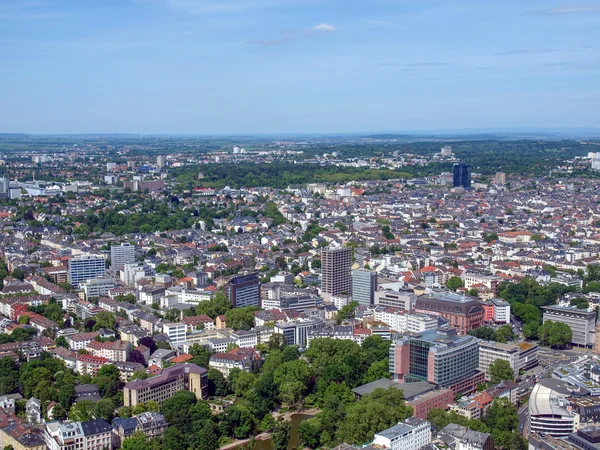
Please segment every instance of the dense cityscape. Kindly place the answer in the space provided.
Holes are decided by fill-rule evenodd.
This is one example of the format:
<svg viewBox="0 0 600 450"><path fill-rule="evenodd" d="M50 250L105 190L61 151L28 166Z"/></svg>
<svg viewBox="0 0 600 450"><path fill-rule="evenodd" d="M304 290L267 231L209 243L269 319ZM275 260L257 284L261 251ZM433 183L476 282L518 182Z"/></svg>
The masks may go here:
<svg viewBox="0 0 600 450"><path fill-rule="evenodd" d="M288 448L385 449L595 449L600 435L600 330L596 328L600 303L600 157L598 140L549 137L466 138L397 136L270 138L209 138L186 136L50 136L2 135L0 142L0 276L3 285L0 294L0 438L4 449L238 449L283 450ZM503 161L512 150L518 158Z"/></svg>

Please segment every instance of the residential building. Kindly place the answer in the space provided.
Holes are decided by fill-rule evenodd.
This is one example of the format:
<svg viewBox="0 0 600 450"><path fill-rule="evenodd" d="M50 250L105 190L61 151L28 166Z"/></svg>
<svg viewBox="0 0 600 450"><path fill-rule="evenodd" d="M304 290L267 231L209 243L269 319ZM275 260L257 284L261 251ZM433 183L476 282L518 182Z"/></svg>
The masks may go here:
<svg viewBox="0 0 600 450"><path fill-rule="evenodd" d="M112 450L112 428L110 424L104 420L100 419L96 419L86 422L82 422L81 425L85 441L84 450Z"/></svg>
<svg viewBox="0 0 600 450"><path fill-rule="evenodd" d="M559 322L567 324L571 329L573 333L571 343L575 345L588 347L593 346L595 337L595 329L596 315L595 311L589 311L573 307L551 306L543 306L543 322L550 320L553 322Z"/></svg>
<svg viewBox="0 0 600 450"><path fill-rule="evenodd" d="M111 266L112 270L116 272L122 270L126 264L131 264L136 262L135 250L135 246L129 243L122 243L119 245L115 245L111 246Z"/></svg>
<svg viewBox="0 0 600 450"><path fill-rule="evenodd" d="M194 364L190 364L184 363L175 365L162 370L159 375L143 380L135 380L126 384L123 390L124 401L124 405L134 407L140 403L146 403L149 401L154 401L161 405L163 401L171 397L177 392L183 390L187 390L194 393L197 399L204 399L208 398L208 371Z"/></svg>
<svg viewBox="0 0 600 450"><path fill-rule="evenodd" d="M26 424L15 422L3 428L0 428L0 441L4 448L11 448L14 450L46 450L47 448L43 432L36 427Z"/></svg>
<svg viewBox="0 0 600 450"><path fill-rule="evenodd" d="M469 429L460 425L454 424L449 424L439 432L433 440L434 443L440 443L446 447L452 448L456 450L494 450L494 444L493 440L489 434L475 431Z"/></svg>
<svg viewBox="0 0 600 450"><path fill-rule="evenodd" d="M352 300L356 301L360 304L368 306L374 304L374 294L377 289L377 272L364 269L357 269L352 271Z"/></svg>
<svg viewBox="0 0 600 450"><path fill-rule="evenodd" d="M475 391L478 384L484 381L485 375L478 370L479 362L479 340L472 336L458 336L453 328L444 330L432 330L416 335L402 337L394 342L390 348L389 368L394 379L406 383L418 381L427 381L452 390L457 394L463 394Z"/></svg>
<svg viewBox="0 0 600 450"><path fill-rule="evenodd" d="M106 260L100 256L82 255L73 258L69 260L69 264L68 281L73 287L78 288L80 284L90 279L104 277L106 273Z"/></svg>
<svg viewBox="0 0 600 450"><path fill-rule="evenodd" d="M46 444L49 450L113 450L112 433L112 426L102 419L97 419L86 422L66 422L52 421L46 423L44 433Z"/></svg>
<svg viewBox="0 0 600 450"><path fill-rule="evenodd" d="M232 277L224 287L226 296L231 303L233 308L240 308L250 306L260 307L260 282L257 273L251 273L251 274L236 276Z"/></svg>
<svg viewBox="0 0 600 450"><path fill-rule="evenodd" d="M375 434L372 445L392 450L418 450L428 445L431 441L431 425L428 421L418 418L412 417L385 430Z"/></svg>
<svg viewBox="0 0 600 450"><path fill-rule="evenodd" d="M109 361L122 362L127 361L131 351L131 344L127 341L117 340L113 341L99 342L94 340L94 341L89 342L85 348L90 354L108 359Z"/></svg>
<svg viewBox="0 0 600 450"><path fill-rule="evenodd" d="M350 271L352 263L352 252L350 248L335 248L333 249L323 249L321 252L321 292L326 302L331 302L331 297L340 294L352 294L352 284Z"/></svg>
<svg viewBox="0 0 600 450"><path fill-rule="evenodd" d="M74 333L64 337L69 345L69 349L73 351L77 351L83 349L92 341L98 336L98 332L90 332L86 333Z"/></svg>
<svg viewBox="0 0 600 450"><path fill-rule="evenodd" d="M242 371L249 372L259 367L260 357L258 353L253 349L247 349L238 348L225 353L215 353L210 356L209 366L221 372L226 379L228 377L232 369L238 369Z"/></svg>
<svg viewBox="0 0 600 450"><path fill-rule="evenodd" d="M106 358L92 355L82 354L78 356L75 369L80 375L86 375L97 376L98 371L101 367L110 361Z"/></svg>

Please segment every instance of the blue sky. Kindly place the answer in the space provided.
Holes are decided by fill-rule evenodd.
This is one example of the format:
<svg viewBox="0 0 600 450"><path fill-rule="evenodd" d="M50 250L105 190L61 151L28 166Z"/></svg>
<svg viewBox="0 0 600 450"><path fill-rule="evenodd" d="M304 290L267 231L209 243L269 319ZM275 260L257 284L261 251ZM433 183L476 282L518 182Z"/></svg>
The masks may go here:
<svg viewBox="0 0 600 450"><path fill-rule="evenodd" d="M0 132L57 133L131 132L136 133L250 133L390 131L498 127L600 127L600 1L479 0L0 0Z"/></svg>

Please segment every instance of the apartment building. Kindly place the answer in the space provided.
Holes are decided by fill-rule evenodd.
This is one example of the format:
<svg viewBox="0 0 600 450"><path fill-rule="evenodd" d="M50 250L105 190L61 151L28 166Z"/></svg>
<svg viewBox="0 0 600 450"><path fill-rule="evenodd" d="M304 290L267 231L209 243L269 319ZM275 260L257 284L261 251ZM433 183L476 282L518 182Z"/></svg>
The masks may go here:
<svg viewBox="0 0 600 450"><path fill-rule="evenodd" d="M312 331L321 329L325 327L325 320L316 318L318 319L311 319L299 320L291 322L279 323L275 324L273 331L276 334L282 334L286 345L293 345L304 346L307 342L308 334Z"/></svg>
<svg viewBox="0 0 600 450"><path fill-rule="evenodd" d="M337 248L335 249L322 249L321 254L321 292L326 302L331 302L331 297L340 294L352 294L351 268L352 262L352 251L348 248Z"/></svg>
<svg viewBox="0 0 600 450"><path fill-rule="evenodd" d="M114 272L119 271L123 269L126 264L136 263L135 250L135 246L128 243L122 243L119 245L115 245L111 246L111 267Z"/></svg>
<svg viewBox="0 0 600 450"><path fill-rule="evenodd" d="M128 341L117 340L113 342L99 342L94 340L88 343L85 348L89 352L93 355L108 359L109 361L122 362L127 361L131 351L131 345Z"/></svg>
<svg viewBox="0 0 600 450"><path fill-rule="evenodd" d="M197 399L204 399L208 398L208 370L193 364L184 363L175 365L162 370L159 375L143 380L135 380L126 384L123 390L124 401L124 405L134 407L140 403L146 403L153 400L159 404L172 397L176 392L183 390L187 390L194 393Z"/></svg>

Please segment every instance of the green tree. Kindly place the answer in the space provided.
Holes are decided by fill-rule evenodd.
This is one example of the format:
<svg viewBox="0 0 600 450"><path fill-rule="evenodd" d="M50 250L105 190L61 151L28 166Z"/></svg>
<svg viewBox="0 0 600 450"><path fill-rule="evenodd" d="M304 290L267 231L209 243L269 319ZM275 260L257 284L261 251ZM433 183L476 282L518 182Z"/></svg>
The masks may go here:
<svg viewBox="0 0 600 450"><path fill-rule="evenodd" d="M252 306L247 307L237 308L228 310L225 314L227 323L227 326L236 330L249 330L254 324L254 314L259 308Z"/></svg>
<svg viewBox="0 0 600 450"><path fill-rule="evenodd" d="M12 275L15 278L22 281L24 280L25 274L21 269L17 267L13 270Z"/></svg>
<svg viewBox="0 0 600 450"><path fill-rule="evenodd" d="M115 407L113 402L110 399L104 398L95 403L95 408L94 417L98 419L102 419L106 420L110 422L113 418L114 412Z"/></svg>
<svg viewBox="0 0 600 450"><path fill-rule="evenodd" d="M495 332L494 340L501 343L506 343L509 341L513 340L517 337L510 325L504 325L499 327Z"/></svg>
<svg viewBox="0 0 600 450"><path fill-rule="evenodd" d="M69 415L69 419L73 421L77 421L82 422L89 421L93 419L96 412L96 403L90 400L80 400L72 406Z"/></svg>
<svg viewBox="0 0 600 450"><path fill-rule="evenodd" d="M458 288L463 287L463 281L460 277L456 276L454 276L450 278L446 284L446 288L455 292Z"/></svg>
<svg viewBox="0 0 600 450"><path fill-rule="evenodd" d="M229 388L227 380L223 376L221 372L213 368L208 368L208 378L209 396L224 396L228 395Z"/></svg>
<svg viewBox="0 0 600 450"><path fill-rule="evenodd" d="M376 361L372 363L368 370L363 379L363 383L368 383L384 378L390 378L389 367L389 359L386 358L380 361Z"/></svg>
<svg viewBox="0 0 600 450"><path fill-rule="evenodd" d="M161 408L161 411L170 426L169 428L173 427L185 434L191 432L191 424L189 418L190 410L196 403L196 397L192 392L184 390L178 392L172 397L164 401Z"/></svg>
<svg viewBox="0 0 600 450"><path fill-rule="evenodd" d="M197 433L197 440L196 438L197 445L193 448L197 448L199 450L218 450L220 446L219 443L219 431L217 425L211 420L205 420L203 425Z"/></svg>
<svg viewBox="0 0 600 450"><path fill-rule="evenodd" d="M508 361L501 359L496 359L489 367L488 371L493 384L497 384L502 381L514 379L514 372L510 365Z"/></svg>
<svg viewBox="0 0 600 450"><path fill-rule="evenodd" d="M549 340L549 344L553 347L563 347L571 343L573 334L570 326L564 323L560 322L556 322L552 325Z"/></svg>
<svg viewBox="0 0 600 450"><path fill-rule="evenodd" d="M358 305L358 301L352 301L338 310L336 319L338 324L341 324L343 320L353 319L355 316L355 311Z"/></svg>
<svg viewBox="0 0 600 450"><path fill-rule="evenodd" d="M110 329L115 329L115 317L113 313L102 311L97 313L94 317L95 323L92 330L96 331L103 328Z"/></svg>
<svg viewBox="0 0 600 450"><path fill-rule="evenodd" d="M121 447L122 450L145 450L149 447L144 432L138 431L128 438L123 441Z"/></svg>
<svg viewBox="0 0 600 450"><path fill-rule="evenodd" d="M272 440L273 450L286 450L289 442L291 429L291 424L288 422L282 421L277 424L272 433Z"/></svg>
<svg viewBox="0 0 600 450"><path fill-rule="evenodd" d="M373 393L363 396L360 401L348 406L346 416L342 422L339 429L339 438L346 443L360 444L371 441L376 432L386 429L399 422L407 418L412 416L412 408L405 405L403 391L395 389L376 389Z"/></svg>

